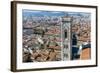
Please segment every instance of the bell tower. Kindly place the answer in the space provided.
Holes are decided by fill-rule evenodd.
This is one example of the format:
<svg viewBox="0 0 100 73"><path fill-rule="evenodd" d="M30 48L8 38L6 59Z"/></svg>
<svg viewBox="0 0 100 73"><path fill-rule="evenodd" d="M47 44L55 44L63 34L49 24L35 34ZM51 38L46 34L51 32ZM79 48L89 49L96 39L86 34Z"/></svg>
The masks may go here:
<svg viewBox="0 0 100 73"><path fill-rule="evenodd" d="M72 59L71 58L71 17L69 17L65 16L67 17L62 17L61 31L62 43L62 47L61 51L62 53L61 52L62 58L63 62L64 61Z"/></svg>

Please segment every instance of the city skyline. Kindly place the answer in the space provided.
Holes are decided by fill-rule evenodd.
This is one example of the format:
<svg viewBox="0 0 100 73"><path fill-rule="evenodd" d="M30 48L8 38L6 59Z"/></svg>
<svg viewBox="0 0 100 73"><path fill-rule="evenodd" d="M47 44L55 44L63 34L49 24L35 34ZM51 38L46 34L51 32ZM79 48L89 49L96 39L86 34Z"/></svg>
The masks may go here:
<svg viewBox="0 0 100 73"><path fill-rule="evenodd" d="M91 50L91 46L90 42L91 38L90 34L91 32L91 13L81 12L75 12L57 11L49 11L31 10L24 9L22 10L23 28L23 62L37 62L54 61L59 61L63 60L63 61L80 59L80 51L80 47L82 47L81 49L89 49L89 51ZM85 59L90 59L90 53L88 53L88 58ZM27 56L27 54L31 54L31 58L29 55ZM88 44L86 44L84 46L84 42ZM25 55L26 57L24 57ZM70 42L71 41L73 42ZM62 45L64 46L61 46Z"/></svg>

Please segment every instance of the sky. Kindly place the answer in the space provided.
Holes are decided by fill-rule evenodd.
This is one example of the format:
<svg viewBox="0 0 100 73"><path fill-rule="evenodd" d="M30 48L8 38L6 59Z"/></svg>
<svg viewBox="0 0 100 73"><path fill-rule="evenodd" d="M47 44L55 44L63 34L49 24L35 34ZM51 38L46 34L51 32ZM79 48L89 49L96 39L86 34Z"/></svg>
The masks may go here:
<svg viewBox="0 0 100 73"><path fill-rule="evenodd" d="M39 17L46 16L63 16L67 15L72 16L80 16L89 17L90 19L91 14L90 13L80 12L71 12L57 11L47 11L33 10L23 9L22 12L23 16L34 16L38 17L39 15Z"/></svg>

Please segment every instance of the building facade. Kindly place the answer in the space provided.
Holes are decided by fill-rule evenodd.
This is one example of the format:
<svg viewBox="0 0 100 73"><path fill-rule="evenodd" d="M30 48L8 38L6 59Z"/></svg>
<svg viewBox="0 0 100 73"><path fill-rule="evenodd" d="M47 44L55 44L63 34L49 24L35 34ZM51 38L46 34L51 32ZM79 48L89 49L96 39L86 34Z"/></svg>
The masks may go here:
<svg viewBox="0 0 100 73"><path fill-rule="evenodd" d="M61 32L62 38L62 60L64 61L72 59L71 58L71 18L69 17L63 17L62 20L61 30L62 34Z"/></svg>

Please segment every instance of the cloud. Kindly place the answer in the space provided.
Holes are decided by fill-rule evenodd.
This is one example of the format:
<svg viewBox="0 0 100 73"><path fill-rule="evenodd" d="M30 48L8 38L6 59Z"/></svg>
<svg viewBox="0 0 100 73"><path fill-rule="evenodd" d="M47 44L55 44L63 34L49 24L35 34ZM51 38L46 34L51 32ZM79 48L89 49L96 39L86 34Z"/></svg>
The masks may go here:
<svg viewBox="0 0 100 73"><path fill-rule="evenodd" d="M27 9L23 10L23 12L28 12L35 13L39 13L43 11L31 10L25 10Z"/></svg>

